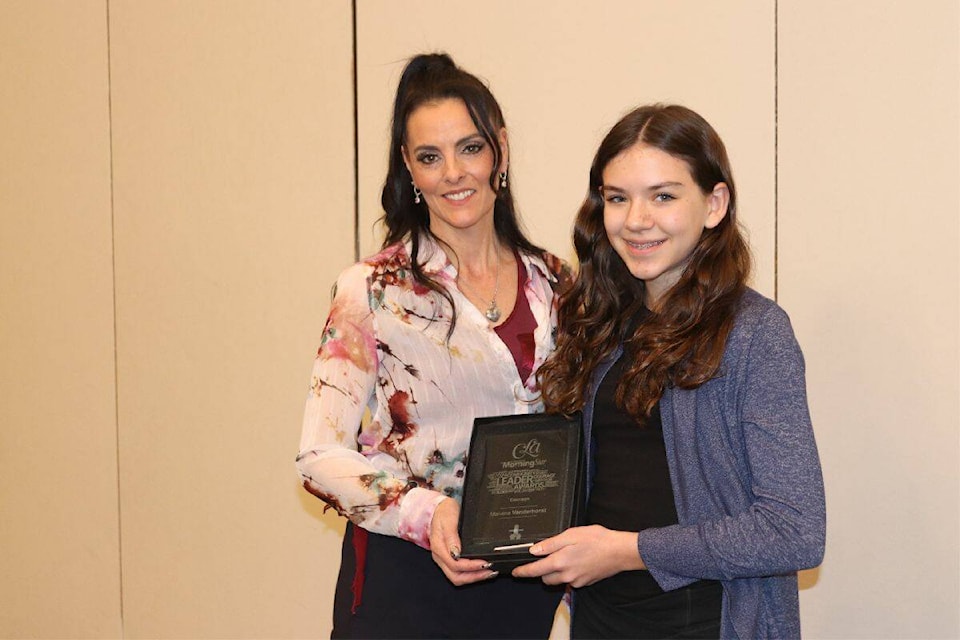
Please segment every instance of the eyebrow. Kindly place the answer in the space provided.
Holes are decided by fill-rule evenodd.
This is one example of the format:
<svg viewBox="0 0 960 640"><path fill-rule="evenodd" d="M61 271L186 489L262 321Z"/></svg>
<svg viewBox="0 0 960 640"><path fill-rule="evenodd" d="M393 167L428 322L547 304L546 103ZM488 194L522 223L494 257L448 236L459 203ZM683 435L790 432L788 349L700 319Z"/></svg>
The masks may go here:
<svg viewBox="0 0 960 640"><path fill-rule="evenodd" d="M645 191L649 192L671 187L680 187L684 186L684 183L675 181L667 181L658 183L645 188ZM627 191L620 187L610 184L603 183L602 187L604 191L610 190L624 193Z"/></svg>
<svg viewBox="0 0 960 640"><path fill-rule="evenodd" d="M663 189L663 188L684 186L684 183L675 181L668 181L649 186L647 191L653 191Z"/></svg>
<svg viewBox="0 0 960 640"><path fill-rule="evenodd" d="M458 147L468 142L478 139L485 142L485 140L479 131L457 140L455 144ZM440 150L436 145L419 145L412 150L415 153L426 150L433 151Z"/></svg>

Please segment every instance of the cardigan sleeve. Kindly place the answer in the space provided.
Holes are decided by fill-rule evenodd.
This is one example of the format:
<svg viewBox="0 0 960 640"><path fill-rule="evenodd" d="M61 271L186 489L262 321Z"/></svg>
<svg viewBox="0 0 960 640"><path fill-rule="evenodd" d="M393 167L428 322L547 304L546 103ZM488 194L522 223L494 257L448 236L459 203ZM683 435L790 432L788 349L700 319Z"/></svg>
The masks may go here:
<svg viewBox="0 0 960 640"><path fill-rule="evenodd" d="M429 526L434 509L444 496L434 491L420 488L373 465L358 445L358 432L363 415L374 394L379 364L376 329L367 274L369 268L359 263L343 272L338 279L330 312L322 335L320 348L314 362L304 416L297 468L304 488L356 524L374 532L401 537L429 549ZM367 455L385 455L374 451Z"/></svg>
<svg viewBox="0 0 960 640"><path fill-rule="evenodd" d="M722 383L736 385L734 418L722 419L723 411L695 411L697 425L692 429L676 424L675 437L696 437L696 431L720 428L723 442L731 443L734 473L704 467L694 448L677 448L678 479L674 479L675 490L690 492L684 498L708 504L714 515L706 518L698 517L693 523L645 530L639 534L638 546L642 559L661 587L670 590L700 579L722 580L783 574L818 565L823 557L825 538L825 503L821 470L807 405L803 357L785 312L773 304L759 318L751 334L736 338L743 346L735 345L733 332L726 349L743 349L744 353L730 365L733 378ZM691 491L689 480L695 476L704 484Z"/></svg>

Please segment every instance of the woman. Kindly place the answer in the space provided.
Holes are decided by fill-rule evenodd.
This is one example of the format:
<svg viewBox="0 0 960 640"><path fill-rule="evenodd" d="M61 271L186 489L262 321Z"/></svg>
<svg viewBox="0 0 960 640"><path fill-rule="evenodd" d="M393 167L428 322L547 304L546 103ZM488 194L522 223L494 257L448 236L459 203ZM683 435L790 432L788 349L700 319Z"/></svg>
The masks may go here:
<svg viewBox="0 0 960 640"><path fill-rule="evenodd" d="M568 583L575 588L572 637L689 638L779 638L800 636L796 571L820 564L824 548L825 516L822 477L806 401L803 358L786 315L777 305L746 286L750 265L748 249L736 222L736 192L724 145L704 118L684 107L655 105L638 108L618 122L601 143L590 170L590 191L577 216L574 239L582 270L561 304L557 351L539 372L547 409L567 413L583 409L590 485L586 526L573 528L533 546L530 552L543 558L514 570L514 576L541 577L546 584Z"/></svg>
<svg viewBox="0 0 960 640"><path fill-rule="evenodd" d="M553 290L570 274L559 260L532 244L521 231L508 182L509 147L501 110L486 86L443 54L415 56L403 71L395 99L388 171L382 196L387 232L382 251L341 273L314 367L297 464L305 488L349 519L335 599L333 637L547 637L561 592L536 580L499 579L486 561L459 558L458 515L466 458L474 417L542 411L534 373L553 348L557 298ZM372 420L360 426L366 408Z"/></svg>

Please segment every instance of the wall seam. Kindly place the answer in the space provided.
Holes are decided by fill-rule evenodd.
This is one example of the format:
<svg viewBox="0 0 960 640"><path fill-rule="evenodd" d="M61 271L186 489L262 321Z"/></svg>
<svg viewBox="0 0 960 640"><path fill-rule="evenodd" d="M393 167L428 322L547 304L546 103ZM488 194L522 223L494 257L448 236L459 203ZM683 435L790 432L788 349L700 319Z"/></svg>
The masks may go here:
<svg viewBox="0 0 960 640"><path fill-rule="evenodd" d="M779 31L778 0L774 0L774 7L774 132L774 213L774 300L779 302Z"/></svg>
<svg viewBox="0 0 960 640"><path fill-rule="evenodd" d="M114 153L112 97L112 63L110 19L110 0L105 0L107 67L107 91L109 154L110 212L111 244L111 261L112 275L114 363L115 426L116 460L118 562L120 637L125 638L123 556L121 482L120 467L121 462L120 447L119 376L117 302L116 235L115 220Z"/></svg>
<svg viewBox="0 0 960 640"><path fill-rule="evenodd" d="M354 181L354 262L360 261L360 221L359 198L359 146L358 123L358 90L357 27L357 0L351 0L352 51L352 77L353 99L353 113Z"/></svg>

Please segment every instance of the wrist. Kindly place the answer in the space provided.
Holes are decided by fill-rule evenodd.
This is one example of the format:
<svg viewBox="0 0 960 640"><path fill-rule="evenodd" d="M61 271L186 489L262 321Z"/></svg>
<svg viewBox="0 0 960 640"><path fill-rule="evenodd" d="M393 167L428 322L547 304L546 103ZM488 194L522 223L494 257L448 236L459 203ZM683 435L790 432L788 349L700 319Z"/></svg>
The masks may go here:
<svg viewBox="0 0 960 640"><path fill-rule="evenodd" d="M639 532L617 532L619 539L617 547L620 551L620 559L623 566L623 570L640 570L647 569L639 553Z"/></svg>
<svg viewBox="0 0 960 640"><path fill-rule="evenodd" d="M424 488L415 488L406 493L400 506L398 528L398 536L426 549L430 549L430 533L433 516L438 505L447 498L444 494Z"/></svg>

